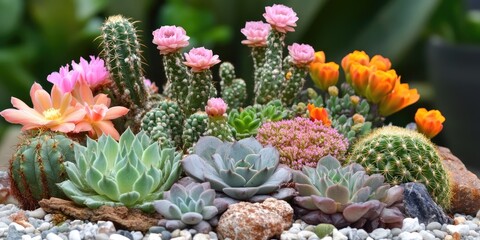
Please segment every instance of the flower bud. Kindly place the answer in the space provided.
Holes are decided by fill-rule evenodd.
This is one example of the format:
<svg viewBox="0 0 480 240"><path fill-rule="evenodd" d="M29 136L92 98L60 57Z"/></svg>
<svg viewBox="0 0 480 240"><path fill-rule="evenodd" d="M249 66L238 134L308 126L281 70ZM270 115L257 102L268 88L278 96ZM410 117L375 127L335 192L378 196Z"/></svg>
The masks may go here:
<svg viewBox="0 0 480 240"><path fill-rule="evenodd" d="M338 88L335 86L331 86L328 88L328 92L330 96L338 96L339 92Z"/></svg>
<svg viewBox="0 0 480 240"><path fill-rule="evenodd" d="M360 97L355 95L351 95L353 96L350 96L351 104L352 102L353 106L357 106L358 105L360 101Z"/></svg>
<svg viewBox="0 0 480 240"><path fill-rule="evenodd" d="M398 77L395 70L391 70L387 71L376 70L370 74L369 78L368 85L365 92L365 97L371 102L376 104L379 103L382 98L391 92L394 88Z"/></svg>
<svg viewBox="0 0 480 240"><path fill-rule="evenodd" d="M352 117L354 124L364 123L365 122L365 118L361 115L357 113L352 116Z"/></svg>
<svg viewBox="0 0 480 240"><path fill-rule="evenodd" d="M333 62L323 63L317 63L313 62L310 66L310 75L315 85L322 90L325 91L331 86L335 85L338 81L339 75L339 65Z"/></svg>
<svg viewBox="0 0 480 240"><path fill-rule="evenodd" d="M368 85L369 79L370 74L373 72L373 68L368 66L365 66L355 62L351 65L350 70L350 74L351 84L355 91L355 92L361 96L365 96L365 91Z"/></svg>
<svg viewBox="0 0 480 240"><path fill-rule="evenodd" d="M419 108L416 113L415 116L415 121L417 125L417 130L421 133L423 133L426 137L431 138L432 138L438 134L443 128L443 122L445 121L445 117L442 115L440 111L436 110L432 110L428 111L424 108Z"/></svg>
<svg viewBox="0 0 480 240"><path fill-rule="evenodd" d="M380 55L375 55L370 61L370 66L375 66L377 70L380 70L385 71L390 70L391 66L391 63L389 59L384 57Z"/></svg>
<svg viewBox="0 0 480 240"><path fill-rule="evenodd" d="M354 62L360 63L362 65L368 65L370 60L368 55L363 51L361 51L355 50L354 52L350 53L343 58L341 63L342 67L345 72L345 73L349 73L350 67Z"/></svg>
<svg viewBox="0 0 480 240"><path fill-rule="evenodd" d="M409 85L405 83L406 84L401 84L399 79L397 79L397 82L393 91L384 97L382 99L379 104L379 111L380 115L384 116L388 116L418 101L420 97L416 89L409 89Z"/></svg>
<svg viewBox="0 0 480 240"><path fill-rule="evenodd" d="M315 107L314 105L309 103L307 107L309 112L310 118L313 121L322 121L322 124L326 126L331 126L331 121L328 117L328 113L325 108L319 107Z"/></svg>
<svg viewBox="0 0 480 240"><path fill-rule="evenodd" d="M227 105L222 98L212 98L207 101L207 105L205 108L205 112L210 116L214 116L212 117L218 116L222 116L226 113Z"/></svg>

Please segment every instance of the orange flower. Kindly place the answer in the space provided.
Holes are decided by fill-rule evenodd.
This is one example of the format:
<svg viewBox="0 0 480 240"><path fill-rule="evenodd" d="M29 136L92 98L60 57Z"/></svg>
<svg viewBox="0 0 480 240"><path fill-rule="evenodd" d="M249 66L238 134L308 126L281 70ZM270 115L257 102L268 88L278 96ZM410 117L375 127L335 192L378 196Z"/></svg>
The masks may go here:
<svg viewBox="0 0 480 240"><path fill-rule="evenodd" d="M415 121L417 125L417 130L421 133L423 133L426 137L431 138L432 138L438 134L443 128L443 122L445 121L445 117L443 116L442 115L440 111L436 110L432 110L428 111L424 108L419 108L416 113L415 116Z"/></svg>
<svg viewBox="0 0 480 240"><path fill-rule="evenodd" d="M328 117L328 113L325 108L317 107L316 108L313 104L309 103L307 106L310 115L310 119L313 121L317 120L318 121L322 121L322 124L329 127L331 126L331 121Z"/></svg>
<svg viewBox="0 0 480 240"><path fill-rule="evenodd" d="M341 63L342 67L345 72L345 73L349 73L350 67L354 62L360 63L362 65L368 65L370 60L368 55L363 51L361 51L355 50L354 52L350 53L343 58Z"/></svg>
<svg viewBox="0 0 480 240"><path fill-rule="evenodd" d="M400 78L398 78L394 90L382 99L379 104L379 111L380 115L384 116L388 116L416 102L419 100L420 96L417 91L417 89L409 89L408 83L400 84Z"/></svg>
<svg viewBox="0 0 480 240"><path fill-rule="evenodd" d="M368 85L369 76L373 71L372 67L366 66L356 62L350 66L350 72L351 84L354 89L356 93L362 96L365 96L365 91Z"/></svg>
<svg viewBox="0 0 480 240"><path fill-rule="evenodd" d="M31 88L30 95L33 104L33 108L31 108L22 101L14 97L11 98L11 103L16 109L7 109L1 112L0 115L6 119L9 122L23 125L22 130L26 130L43 128L47 128L53 131L57 131L67 133L73 131L77 123L83 119L86 113L82 106L72 102L73 99L71 93L63 93L55 84L51 91L51 95L46 92L39 83L34 83Z"/></svg>
<svg viewBox="0 0 480 240"><path fill-rule="evenodd" d="M391 92L394 88L398 77L395 70L391 70L387 71L376 70L371 73L369 77L369 82L365 92L365 97L371 102L376 104L379 103L382 98Z"/></svg>
<svg viewBox="0 0 480 240"><path fill-rule="evenodd" d="M127 114L129 109L121 106L109 107L111 101L106 94L99 94L94 97L90 88L85 84L76 85L73 93L76 98L83 106L86 112L85 118L79 123L75 129L76 132L88 131L91 138L98 138L103 134L112 136L114 139L118 140L120 136L118 132L110 120L118 118Z"/></svg>
<svg viewBox="0 0 480 240"><path fill-rule="evenodd" d="M377 70L380 70L385 71L390 70L391 66L391 63L389 59L384 57L380 55L375 55L370 61L370 66L375 66Z"/></svg>
<svg viewBox="0 0 480 240"><path fill-rule="evenodd" d="M333 62L329 62L327 63L316 63L310 64L310 75L315 85L322 90L325 91L331 86L335 85L338 81L339 75L339 65Z"/></svg>
<svg viewBox="0 0 480 240"><path fill-rule="evenodd" d="M325 63L325 59L326 59L325 55L323 51L318 51L316 53L315 51L314 57L314 61L313 59L312 63Z"/></svg>

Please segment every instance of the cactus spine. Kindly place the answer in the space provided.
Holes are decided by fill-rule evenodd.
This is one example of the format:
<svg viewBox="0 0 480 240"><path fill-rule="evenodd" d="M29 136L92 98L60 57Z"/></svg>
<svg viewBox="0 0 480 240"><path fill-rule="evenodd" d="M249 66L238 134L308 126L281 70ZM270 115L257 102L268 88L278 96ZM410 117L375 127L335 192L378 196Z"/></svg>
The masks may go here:
<svg viewBox="0 0 480 240"><path fill-rule="evenodd" d="M183 145L183 149L186 150L190 148L198 141L201 136L203 136L207 128L208 122L208 115L204 112L196 112L188 117L185 121L183 129L182 137Z"/></svg>
<svg viewBox="0 0 480 240"><path fill-rule="evenodd" d="M189 81L190 76L185 65L182 64L183 58L180 52L172 52L174 53L165 54L163 59L165 71L167 79L167 84L169 87L166 92L163 93L173 100L178 102L180 106L184 106L184 103L188 93Z"/></svg>
<svg viewBox="0 0 480 240"><path fill-rule="evenodd" d="M221 80L220 84L221 88L221 93L222 97L228 105L230 109L236 109L242 107L244 102L246 98L246 84L244 80L239 78L236 78L234 66L228 62L223 62L220 66L219 73Z"/></svg>
<svg viewBox="0 0 480 240"><path fill-rule="evenodd" d="M303 87L305 82L305 78L308 74L309 70L307 65L299 66L290 63L291 67L287 73L287 77L283 83L281 95L281 99L282 103L286 106L291 106L296 98L300 93Z"/></svg>
<svg viewBox="0 0 480 240"><path fill-rule="evenodd" d="M214 87L212 83L212 75L210 70L206 70L199 72L192 72L191 85L185 102L186 106L185 114L188 116L198 111L202 111L205 106L208 99L214 96L210 96L213 92Z"/></svg>
<svg viewBox="0 0 480 240"><path fill-rule="evenodd" d="M61 134L50 132L43 132L32 138L25 137L13 157L10 161L9 170L12 194L19 200L23 208L31 210L38 207L38 201L44 198L57 197L65 197L62 191L55 185L66 179L67 175L63 163L66 161L73 161L74 157L74 142L69 138Z"/></svg>
<svg viewBox="0 0 480 240"><path fill-rule="evenodd" d="M445 209L449 209L451 197L451 188L448 175L443 166L440 158L434 144L423 135L415 131L393 126L387 126L378 129L357 142L352 148L351 152L347 160L349 162L356 162L364 166L368 174L379 173L385 176L386 180L392 184L397 184L409 182L421 182L426 186L435 201Z"/></svg>
<svg viewBox="0 0 480 240"><path fill-rule="evenodd" d="M111 77L113 81L113 85L112 96L115 101L124 105L129 108L131 116L139 116L143 110L147 107L148 94L144 82L144 78L141 59L142 58L140 44L136 34L136 30L131 22L127 19L120 15L116 15L108 18L102 26L102 43L103 49L102 54L104 58Z"/></svg>

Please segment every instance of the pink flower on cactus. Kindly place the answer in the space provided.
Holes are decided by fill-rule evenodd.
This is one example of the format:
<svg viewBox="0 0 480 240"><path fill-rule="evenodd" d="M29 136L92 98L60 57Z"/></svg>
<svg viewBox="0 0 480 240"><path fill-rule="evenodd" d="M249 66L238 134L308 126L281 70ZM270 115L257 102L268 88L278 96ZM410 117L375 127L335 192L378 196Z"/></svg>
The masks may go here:
<svg viewBox="0 0 480 240"><path fill-rule="evenodd" d="M51 95L46 92L39 83L34 83L31 88L30 94L33 104L33 108L31 108L22 101L14 97L11 98L11 103L17 109L7 109L1 112L0 115L5 118L7 122L23 125L22 131L23 130L46 128L54 131L58 131L66 133L72 132L75 128L76 124L82 121L86 113L84 109L81 105L72 103L73 98L70 93L63 93L57 85L52 86Z"/></svg>
<svg viewBox="0 0 480 240"><path fill-rule="evenodd" d="M247 39L242 41L241 43L247 45L251 47L263 47L267 45L267 38L271 28L270 24L265 23L261 21L249 21L251 22L246 22L245 27L241 29L241 33L245 35Z"/></svg>
<svg viewBox="0 0 480 240"><path fill-rule="evenodd" d="M348 140L335 129L324 125L319 121L313 122L306 118L298 117L292 120L284 120L276 122L266 122L258 129L257 140L263 145L271 145L280 151L280 162L289 166L293 169L301 170L303 166L315 167L320 158L325 156L330 155L338 159L342 159L348 148Z"/></svg>
<svg viewBox="0 0 480 240"><path fill-rule="evenodd" d="M225 114L227 109L227 105L222 98L211 98L207 101L207 105L205 108L206 113L210 116L223 116L223 114Z"/></svg>
<svg viewBox="0 0 480 240"><path fill-rule="evenodd" d="M218 55L213 55L212 51L203 47L199 47L201 48L194 48L189 51L189 53L185 53L185 57L186 61L185 60L184 64L192 68L192 72L200 72L208 69L214 65L219 63Z"/></svg>
<svg viewBox="0 0 480 240"><path fill-rule="evenodd" d="M160 54L167 54L175 52L182 48L183 48L189 45L188 39L191 38L186 35L186 31L181 27L173 26L163 26L152 33L154 37L152 42L157 45L157 49L160 50Z"/></svg>
<svg viewBox="0 0 480 240"><path fill-rule="evenodd" d="M292 58L294 64L297 65L306 65L313 61L315 57L315 52L312 46L311 46L307 44L299 44L295 43L292 45L288 46L289 54Z"/></svg>
<svg viewBox="0 0 480 240"><path fill-rule="evenodd" d="M82 56L79 63L72 61L72 69L78 73L78 81L86 82L88 86L92 89L100 85L107 83L109 80L109 73L105 66L104 60L94 56L90 56L90 62L86 61Z"/></svg>
<svg viewBox="0 0 480 240"><path fill-rule="evenodd" d="M66 66L62 66L59 71L60 72L54 72L50 74L47 76L47 80L57 86L62 92L63 93L68 93L72 91L76 84L78 80L79 74L77 71L71 70L70 72L70 66L67 64Z"/></svg>
<svg viewBox="0 0 480 240"><path fill-rule="evenodd" d="M266 12L263 15L267 22L272 25L273 28L279 32L285 33L288 32L293 32L296 26L296 22L298 19L297 15L292 8L279 4L274 4L273 6L269 6L265 7Z"/></svg>
<svg viewBox="0 0 480 240"><path fill-rule="evenodd" d="M114 139L118 140L120 136L118 132L115 128L111 120L118 118L127 114L130 109L119 106L109 108L111 101L106 94L99 94L94 97L92 91L85 83L81 83L74 93L77 100L82 104L86 114L82 121L78 123L75 129L75 132L81 132L88 131L91 138L98 138L103 134L112 136Z"/></svg>
<svg viewBox="0 0 480 240"><path fill-rule="evenodd" d="M159 89L158 88L155 83L148 79L144 78L144 84L151 94L153 94L157 93Z"/></svg>

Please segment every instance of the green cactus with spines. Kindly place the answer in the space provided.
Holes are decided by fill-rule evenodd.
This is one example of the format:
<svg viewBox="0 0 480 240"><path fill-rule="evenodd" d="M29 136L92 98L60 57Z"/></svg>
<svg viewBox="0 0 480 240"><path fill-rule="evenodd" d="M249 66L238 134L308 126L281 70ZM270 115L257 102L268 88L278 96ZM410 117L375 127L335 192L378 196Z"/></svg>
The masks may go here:
<svg viewBox="0 0 480 240"><path fill-rule="evenodd" d="M220 66L219 71L219 75L221 79L220 83L222 99L228 104L229 110L238 108L242 107L245 101L246 97L246 84L244 80L239 78L236 78L234 66L228 62L223 62Z"/></svg>
<svg viewBox="0 0 480 240"><path fill-rule="evenodd" d="M208 123L207 128L204 134L206 136L213 136L218 138L222 140L223 141L228 141L232 142L235 140L233 136L232 130L229 124L228 123L226 115L224 116L209 116L208 119Z"/></svg>
<svg viewBox="0 0 480 240"><path fill-rule="evenodd" d="M173 100L178 102L180 106L185 106L185 100L188 94L188 90L189 84L190 74L186 66L182 64L183 58L180 52L172 52L174 53L165 54L163 58L163 63L164 65L168 88L165 89L164 94Z"/></svg>
<svg viewBox="0 0 480 240"><path fill-rule="evenodd" d="M62 198L66 197L61 190L55 184L64 181L67 177L64 166L64 162L74 160L74 141L63 134L48 131L39 133L37 135L29 136L24 135L22 141L19 145L9 164L9 175L11 188L11 192L21 204L24 209L31 210L38 208L38 201L44 198L57 197Z"/></svg>
<svg viewBox="0 0 480 240"><path fill-rule="evenodd" d="M183 149L186 150L191 148L198 140L201 136L203 136L207 128L208 122L208 115L204 112L202 110L191 115L186 119L185 120L183 128L182 138L183 144Z"/></svg>
<svg viewBox="0 0 480 240"><path fill-rule="evenodd" d="M144 76L142 66L141 46L134 25L127 19L119 14L108 18L104 23L102 27L102 54L105 60L113 84L111 94L115 102L121 103L130 109L130 116L134 116L141 115L142 111L147 108L148 102L148 94L144 82Z"/></svg>
<svg viewBox="0 0 480 240"><path fill-rule="evenodd" d="M261 80L263 69L265 62L266 47L252 47L251 50L252 57L253 61L254 73L254 90L255 94L257 92L261 82Z"/></svg>
<svg viewBox="0 0 480 240"><path fill-rule="evenodd" d="M183 115L181 110L177 102L169 100L164 100L159 102L156 108L152 109L145 114L142 120L141 128L149 135L152 140L159 142L162 147L167 147L182 146L183 120Z"/></svg>
<svg viewBox="0 0 480 240"><path fill-rule="evenodd" d="M285 78L283 70L282 72L283 49L284 43L283 41L285 34L272 29L269 34L267 41L267 48L265 54L265 60L262 70L261 74L260 81L255 83L259 86L255 86L256 92L255 102L259 104L265 104L272 100L278 98L276 97L281 89L282 83Z"/></svg>
<svg viewBox="0 0 480 240"><path fill-rule="evenodd" d="M199 72L192 72L190 85L189 92L185 101L186 106L185 110L185 114L188 116L198 111L202 111L206 104L208 99L215 96L211 96L214 92L216 96L216 91L216 90L212 82L212 76L211 71L209 69Z"/></svg>
<svg viewBox="0 0 480 240"><path fill-rule="evenodd" d="M390 184L397 184L409 182L420 182L425 185L435 201L447 211L450 206L452 192L449 177L441 162L442 161L433 143L423 135L415 131L393 126L387 126L377 129L354 144L346 161L358 163L364 167L368 174L381 173Z"/></svg>
<svg viewBox="0 0 480 240"><path fill-rule="evenodd" d="M286 106L291 106L296 98L300 93L303 87L306 80L305 79L308 73L308 67L301 67L295 66L289 73L290 76L287 77L283 83L282 89L281 96L282 103Z"/></svg>

